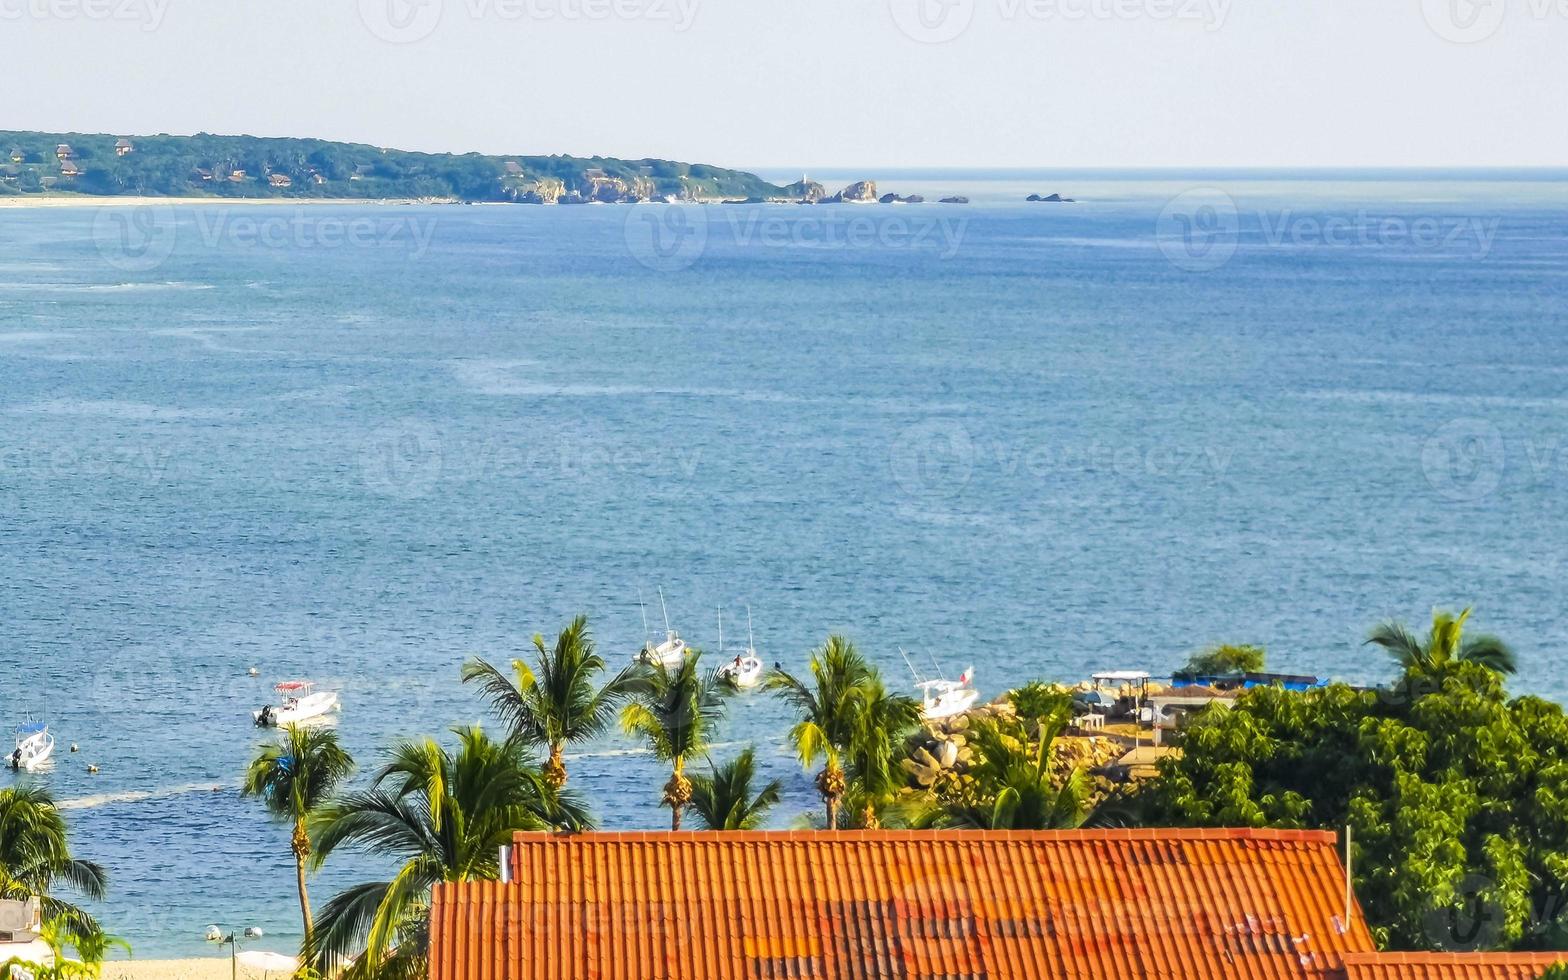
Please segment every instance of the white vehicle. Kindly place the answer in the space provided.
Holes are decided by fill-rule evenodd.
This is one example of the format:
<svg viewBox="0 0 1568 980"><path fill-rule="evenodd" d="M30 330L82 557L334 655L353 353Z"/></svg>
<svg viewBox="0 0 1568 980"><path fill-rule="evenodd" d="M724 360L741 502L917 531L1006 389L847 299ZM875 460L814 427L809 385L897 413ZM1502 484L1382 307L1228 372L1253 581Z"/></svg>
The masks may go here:
<svg viewBox="0 0 1568 980"><path fill-rule="evenodd" d="M933 721L947 719L964 713L974 706L980 694L973 686L975 673L973 665L966 669L955 682L944 679L923 679L913 666L907 652L901 651L916 680L916 686L922 693L922 721Z"/></svg>
<svg viewBox="0 0 1568 980"><path fill-rule="evenodd" d="M684 661L687 653L687 645L670 626L667 610L661 588L659 592L661 607L664 619L666 637L665 642L656 646L649 640L645 640L644 647L637 657L640 661L651 666L661 666L668 670L679 667ZM644 608L643 617L646 638L647 632L646 613ZM639 594L639 607L643 605Z"/></svg>
<svg viewBox="0 0 1568 980"><path fill-rule="evenodd" d="M55 746L55 741L46 723L29 721L18 726L15 731L15 747L10 759L10 764L13 771L24 771L31 772L41 767L51 756Z"/></svg>
<svg viewBox="0 0 1568 980"><path fill-rule="evenodd" d="M315 692L313 681L289 681L278 684L274 689L280 701L277 705L268 705L252 713L257 727L280 727L295 724L322 717L341 707L336 692Z"/></svg>
<svg viewBox="0 0 1568 980"><path fill-rule="evenodd" d="M752 632L750 610L748 606L748 647L743 653L723 663L717 670L718 678L736 688L743 690L756 687L762 682L764 674L764 666L761 658L757 656ZM723 656L722 608L720 609L719 620L719 637L721 658Z"/></svg>
<svg viewBox="0 0 1568 980"><path fill-rule="evenodd" d="M955 681L939 679L922 681L917 684L922 693L922 719L928 721L945 719L962 714L974 706L979 697L979 692L972 686L974 670L971 666Z"/></svg>

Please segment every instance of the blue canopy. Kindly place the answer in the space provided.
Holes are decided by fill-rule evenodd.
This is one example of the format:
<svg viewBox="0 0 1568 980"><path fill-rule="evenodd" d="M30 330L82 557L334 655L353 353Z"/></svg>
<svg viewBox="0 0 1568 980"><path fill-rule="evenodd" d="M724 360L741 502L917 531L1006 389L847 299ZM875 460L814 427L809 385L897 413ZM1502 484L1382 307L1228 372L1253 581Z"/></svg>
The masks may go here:
<svg viewBox="0 0 1568 980"><path fill-rule="evenodd" d="M47 730L47 724L43 722L31 722L18 725L15 732L19 736L29 736L39 734Z"/></svg>

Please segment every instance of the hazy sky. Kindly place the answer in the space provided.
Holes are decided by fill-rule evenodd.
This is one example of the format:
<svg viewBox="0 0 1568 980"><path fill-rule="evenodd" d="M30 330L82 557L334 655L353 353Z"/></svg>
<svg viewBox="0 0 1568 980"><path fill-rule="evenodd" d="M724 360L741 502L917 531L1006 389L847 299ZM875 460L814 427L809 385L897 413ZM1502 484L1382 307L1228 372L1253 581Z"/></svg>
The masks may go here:
<svg viewBox="0 0 1568 980"><path fill-rule="evenodd" d="M195 131L326 137L414 149L658 156L741 166L1568 166L1568 0L0 0L0 128L134 133Z"/></svg>

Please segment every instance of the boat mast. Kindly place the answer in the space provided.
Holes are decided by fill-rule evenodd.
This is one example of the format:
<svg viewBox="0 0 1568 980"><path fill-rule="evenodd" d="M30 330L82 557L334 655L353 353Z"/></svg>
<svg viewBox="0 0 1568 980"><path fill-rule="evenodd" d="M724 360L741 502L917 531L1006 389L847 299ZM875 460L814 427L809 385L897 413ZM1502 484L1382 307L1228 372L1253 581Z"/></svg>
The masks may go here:
<svg viewBox="0 0 1568 980"><path fill-rule="evenodd" d="M650 638L643 595L639 585L638 590L639 604L644 630L645 647L650 646Z"/></svg>
<svg viewBox="0 0 1568 980"><path fill-rule="evenodd" d="M748 602L747 607L748 635L748 652L755 657L756 652L755 648L754 635L752 629L752 620L750 607Z"/></svg>
<svg viewBox="0 0 1568 980"><path fill-rule="evenodd" d="M911 660L905 649L899 646L899 650L918 685L924 683L917 669L915 669Z"/></svg>
<svg viewBox="0 0 1568 980"><path fill-rule="evenodd" d="M722 624L722 604L718 608L718 635L720 647L720 654L722 659L724 652L724 642Z"/></svg>
<svg viewBox="0 0 1568 980"><path fill-rule="evenodd" d="M667 634L671 632L669 622L665 600L662 593L662 585L658 590L664 622Z"/></svg>

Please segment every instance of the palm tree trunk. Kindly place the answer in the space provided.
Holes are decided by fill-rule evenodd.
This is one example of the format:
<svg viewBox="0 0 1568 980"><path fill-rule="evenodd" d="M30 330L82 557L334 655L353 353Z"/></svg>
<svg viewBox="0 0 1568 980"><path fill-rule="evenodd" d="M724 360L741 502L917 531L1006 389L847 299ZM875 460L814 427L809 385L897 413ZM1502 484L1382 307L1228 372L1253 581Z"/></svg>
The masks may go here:
<svg viewBox="0 0 1568 980"><path fill-rule="evenodd" d="M692 784L684 775L684 759L677 757L674 762L672 779L666 784L664 792L664 802L671 807L672 815L671 832L680 831L683 807L690 801L692 794Z"/></svg>
<svg viewBox="0 0 1568 980"><path fill-rule="evenodd" d="M564 761L563 746L558 742L551 744L548 761L544 769L544 775L547 782L558 791L564 787L567 782L568 777Z"/></svg>
<svg viewBox="0 0 1568 980"><path fill-rule="evenodd" d="M306 863L310 853L310 841L303 821L296 821L290 846L295 856L297 884L304 934L304 943L302 948L309 949L313 939L313 918L308 893L306 877Z"/></svg>
<svg viewBox="0 0 1568 980"><path fill-rule="evenodd" d="M831 757L817 779L818 789L825 802L827 819L826 830L837 830L839 811L842 798L846 788L844 771Z"/></svg>

